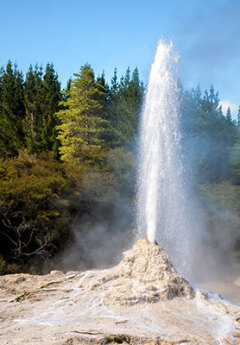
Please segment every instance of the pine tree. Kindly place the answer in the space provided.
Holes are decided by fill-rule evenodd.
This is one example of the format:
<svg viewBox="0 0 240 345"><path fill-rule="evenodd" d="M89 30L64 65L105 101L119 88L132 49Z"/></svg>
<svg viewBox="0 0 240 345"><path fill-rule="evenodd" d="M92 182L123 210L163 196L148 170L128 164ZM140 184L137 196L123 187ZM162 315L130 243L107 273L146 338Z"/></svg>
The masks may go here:
<svg viewBox="0 0 240 345"><path fill-rule="evenodd" d="M115 67L114 72L114 74L111 80L111 86L109 90L109 98L108 107L107 118L109 122L109 130L108 143L110 147L112 147L119 146L120 142L119 141L118 120L119 112L119 84L117 74L117 70Z"/></svg>
<svg viewBox="0 0 240 345"><path fill-rule="evenodd" d="M66 89L67 90L69 91L71 87L72 80L70 77L67 82Z"/></svg>
<svg viewBox="0 0 240 345"><path fill-rule="evenodd" d="M61 143L60 151L61 159L64 161L69 161L73 160L91 163L95 162L100 163L103 159L105 155L105 144L102 138L106 121L102 116L102 109L103 107L100 101L103 94L95 80L93 69L88 65L86 65L81 67L79 74L75 74L75 77L72 81L68 96L62 103L63 109L58 112L57 115L61 123L58 127L59 134L58 137Z"/></svg>
<svg viewBox="0 0 240 345"><path fill-rule="evenodd" d="M27 148L30 153L35 153L40 151L41 135L40 136L42 122L43 104L44 97L43 90L42 67L39 68L37 64L34 69L31 64L27 73L24 86L24 101L26 114L24 126L26 141Z"/></svg>
<svg viewBox="0 0 240 345"><path fill-rule="evenodd" d="M54 151L57 156L58 145L56 129L57 121L55 114L59 109L59 103L61 99L60 84L56 73L52 64L47 64L43 75L42 67L39 68L36 64L34 70L31 65L26 76L24 92L24 97L26 113L25 123L24 126L27 146L29 153L39 153L45 151Z"/></svg>
<svg viewBox="0 0 240 345"><path fill-rule="evenodd" d="M144 90L143 83L140 82L138 70L136 67L132 74L132 77L129 83L127 92L128 104L129 113L128 122L128 126L130 130L128 136L129 134L129 138L135 138L135 137L137 133L139 124L139 120L141 109L144 92Z"/></svg>
<svg viewBox="0 0 240 345"><path fill-rule="evenodd" d="M52 64L47 64L46 66L45 73L43 77L43 93L44 97L43 104L43 115L41 133L41 148L43 152L47 150L55 152L55 156L58 156L58 151L59 143L57 139L57 129L56 131L57 121L56 113L59 109L59 103L61 100L61 96L60 83L58 80L58 76L56 73Z"/></svg>
<svg viewBox="0 0 240 345"><path fill-rule="evenodd" d="M234 142L236 128L231 118L230 108L225 117L223 113L220 105L218 93L217 94L212 86L209 91L206 90L203 97L199 88L184 93L182 104L184 139L188 152L188 156L191 156L191 161L193 162L197 177L199 183L204 183L219 182L225 179L229 176L230 166L230 152Z"/></svg>
<svg viewBox="0 0 240 345"><path fill-rule="evenodd" d="M237 125L239 131L240 128L240 105L238 109L237 120Z"/></svg>
<svg viewBox="0 0 240 345"><path fill-rule="evenodd" d="M114 97L117 97L119 89L119 86L117 74L117 70L115 67L114 72L114 74L112 79L111 80L111 88L110 92L111 94L111 98L114 99Z"/></svg>
<svg viewBox="0 0 240 345"><path fill-rule="evenodd" d="M230 107L228 107L226 115L226 120L231 123L232 121L231 112Z"/></svg>
<svg viewBox="0 0 240 345"><path fill-rule="evenodd" d="M138 71L137 69L134 70L131 77L130 69L128 68L124 77L121 78L119 86L117 83L115 74L112 81L111 96L111 109L112 113L111 118L112 125L115 130L116 145L119 146L131 147L135 139L138 128L139 122L139 118L144 91L143 85L140 81Z"/></svg>
<svg viewBox="0 0 240 345"><path fill-rule="evenodd" d="M101 115L102 119L106 120L104 126L104 130L102 133L101 137L105 142L109 149L110 147L111 149L114 139L114 129L111 123L111 102L110 104L111 95L109 86L106 81L104 72L97 78L96 83L96 85L98 88L100 92L99 96L99 101L102 107Z"/></svg>
<svg viewBox="0 0 240 345"><path fill-rule="evenodd" d="M238 131L235 139L235 143L231 151L230 161L231 163L231 177L234 184L240 185L240 132Z"/></svg>
<svg viewBox="0 0 240 345"><path fill-rule="evenodd" d="M1 74L0 79L0 146L0 152L1 156L6 157L17 155L22 146L24 141L23 134L24 105L23 102L23 76L21 72L19 72L16 64L13 68L11 61L9 61L6 67L6 69L2 68L0 74Z"/></svg>
<svg viewBox="0 0 240 345"><path fill-rule="evenodd" d="M108 112L110 97L110 90L108 85L106 81L104 71L98 78L97 76L96 85L100 91L99 94L99 102L101 103L102 107L102 109L103 117L107 119L108 117Z"/></svg>

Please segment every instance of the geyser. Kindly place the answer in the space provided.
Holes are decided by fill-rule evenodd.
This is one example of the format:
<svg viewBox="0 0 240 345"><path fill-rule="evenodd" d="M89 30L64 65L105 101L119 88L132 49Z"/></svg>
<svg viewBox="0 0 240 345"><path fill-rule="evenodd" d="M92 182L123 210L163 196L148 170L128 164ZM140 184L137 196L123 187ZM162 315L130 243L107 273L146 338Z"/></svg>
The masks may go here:
<svg viewBox="0 0 240 345"><path fill-rule="evenodd" d="M190 252L189 239L189 226L187 210L187 199L183 176L184 176L183 165L181 158L182 154L180 142L179 117L179 89L176 76L176 70L178 59L178 54L174 51L172 43L168 44L161 40L158 45L154 61L151 68L143 112L142 112L140 136L140 155L139 170L138 193L138 227L141 237L147 232L147 237L149 241L153 243L157 240L167 250L177 267L185 273L188 273L184 267L189 260L188 256Z"/></svg>

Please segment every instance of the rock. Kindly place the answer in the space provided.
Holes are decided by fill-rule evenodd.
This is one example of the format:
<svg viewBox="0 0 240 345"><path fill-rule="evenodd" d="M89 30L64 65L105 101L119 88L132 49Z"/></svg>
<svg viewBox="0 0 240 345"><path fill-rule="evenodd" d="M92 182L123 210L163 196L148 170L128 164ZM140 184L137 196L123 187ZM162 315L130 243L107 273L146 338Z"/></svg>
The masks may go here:
<svg viewBox="0 0 240 345"><path fill-rule="evenodd" d="M53 270L49 273L52 275L63 275L64 273L62 271L58 270Z"/></svg>
<svg viewBox="0 0 240 345"><path fill-rule="evenodd" d="M88 288L93 291L101 291L104 287L107 291L104 297L104 302L108 304L118 303L116 304L131 305L141 303L154 303L165 300L170 300L176 297L194 298L194 291L191 285L180 275L176 271L171 262L169 257L159 245L150 243L146 238L141 238L135 245L132 250L123 253L123 258L119 265L111 269L105 270L99 273L97 277L95 275L86 277L81 284L82 287Z"/></svg>
<svg viewBox="0 0 240 345"><path fill-rule="evenodd" d="M94 270L83 272L69 272L65 274L60 271L54 271L45 276L22 274L0 276L0 345L64 345L110 344L155 345L194 345L207 345L220 344L239 345L240 307L228 302L193 289L187 280L176 272L169 257L160 245L152 244L144 238L136 243L132 250L123 253L122 261L116 266L105 270Z"/></svg>

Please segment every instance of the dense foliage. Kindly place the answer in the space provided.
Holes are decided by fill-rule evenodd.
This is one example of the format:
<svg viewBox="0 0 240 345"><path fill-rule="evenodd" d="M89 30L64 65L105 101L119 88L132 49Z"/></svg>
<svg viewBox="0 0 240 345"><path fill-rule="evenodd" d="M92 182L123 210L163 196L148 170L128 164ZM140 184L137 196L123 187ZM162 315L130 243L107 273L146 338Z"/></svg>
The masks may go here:
<svg viewBox="0 0 240 345"><path fill-rule="evenodd" d="M13 272L21 269L35 271L40 270L43 263L52 258L67 244L71 236L71 228L74 218L85 219L98 204L106 204L113 214L116 199L126 198L129 202L134 196L134 166L135 162L133 146L138 128L138 122L144 89L139 79L137 69L131 74L129 69L119 82L116 69L110 88L106 83L104 74L96 78L90 65L84 65L61 93L58 77L52 64L47 64L44 70L40 66L30 67L24 79L22 73L9 61L6 67L1 69L0 76L0 242L0 273Z"/></svg>
<svg viewBox="0 0 240 345"><path fill-rule="evenodd" d="M0 70L0 273L15 272L19 270L41 271L44 262L53 258L64 248L71 239L71 231L74 221L79 223L99 221L98 208L104 213L105 223L113 224L116 217L115 206L121 203L133 206L135 195L135 185L136 157L135 150L141 109L145 90L136 68L132 74L129 68L119 80L115 69L110 85L106 82L104 74L96 77L90 65L84 65L69 81L65 89L61 90L57 74L52 64L47 64L45 68L31 65L25 77L9 60L7 67ZM209 234L214 229L225 232L234 238L234 248L239 251L240 243L239 221L240 213L240 111L237 122L232 120L230 109L223 115L218 95L212 87L202 95L199 87L191 91L181 90L182 140L185 153L186 164L189 168L189 175L195 183L194 188L205 213ZM128 219L121 224L131 224L133 218L129 209L121 207L121 217ZM234 215L234 218L223 218L223 209ZM87 228L83 226L81 232Z"/></svg>

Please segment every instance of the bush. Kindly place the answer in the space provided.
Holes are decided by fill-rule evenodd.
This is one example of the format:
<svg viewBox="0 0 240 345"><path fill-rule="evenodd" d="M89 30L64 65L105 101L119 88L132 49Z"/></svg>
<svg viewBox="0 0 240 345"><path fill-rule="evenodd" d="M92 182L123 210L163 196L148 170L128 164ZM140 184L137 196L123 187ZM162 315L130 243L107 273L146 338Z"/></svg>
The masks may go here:
<svg viewBox="0 0 240 345"><path fill-rule="evenodd" d="M59 205L62 193L69 188L69 184L65 176L64 165L55 160L51 154L44 154L38 157L23 152L16 158L0 161L0 220L1 224L0 231L0 251L5 258L10 258L18 261L23 262L28 258L36 256L49 257L62 244L62 238L67 236L67 227L69 215L66 208L63 211Z"/></svg>

